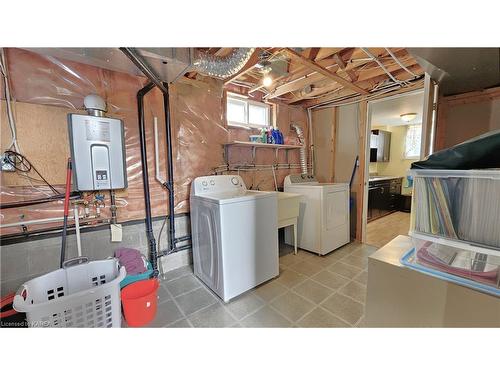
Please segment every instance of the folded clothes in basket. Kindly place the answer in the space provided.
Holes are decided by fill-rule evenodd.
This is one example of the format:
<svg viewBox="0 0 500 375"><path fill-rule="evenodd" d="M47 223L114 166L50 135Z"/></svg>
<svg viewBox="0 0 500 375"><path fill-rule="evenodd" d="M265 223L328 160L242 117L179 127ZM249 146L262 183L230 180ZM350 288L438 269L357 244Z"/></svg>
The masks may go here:
<svg viewBox="0 0 500 375"><path fill-rule="evenodd" d="M138 250L131 248L120 248L115 251L115 256L119 261L121 265L125 267L128 275L136 275L145 272L146 268L144 260L142 254Z"/></svg>

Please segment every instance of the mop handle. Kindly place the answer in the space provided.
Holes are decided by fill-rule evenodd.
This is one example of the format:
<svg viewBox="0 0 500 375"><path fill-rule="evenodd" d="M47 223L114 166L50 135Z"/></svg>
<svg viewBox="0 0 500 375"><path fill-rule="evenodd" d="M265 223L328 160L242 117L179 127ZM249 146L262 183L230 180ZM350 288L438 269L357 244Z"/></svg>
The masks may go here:
<svg viewBox="0 0 500 375"><path fill-rule="evenodd" d="M62 269L65 259L66 239L67 231L67 227L69 208L69 201L71 186L71 181L72 167L71 158L68 158L67 170L66 181L66 186L64 206L64 218L63 225L62 240L60 258L60 266Z"/></svg>
<svg viewBox="0 0 500 375"><path fill-rule="evenodd" d="M67 170L66 179L65 202L64 200L64 216L68 216L69 212L69 199L71 191L71 185L72 165L71 158L68 158Z"/></svg>

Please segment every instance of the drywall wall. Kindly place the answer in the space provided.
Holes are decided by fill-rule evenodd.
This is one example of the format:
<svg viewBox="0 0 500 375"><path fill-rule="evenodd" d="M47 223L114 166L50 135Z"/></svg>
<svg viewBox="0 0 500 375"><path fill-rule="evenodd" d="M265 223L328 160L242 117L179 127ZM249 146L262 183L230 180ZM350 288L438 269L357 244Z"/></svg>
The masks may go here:
<svg viewBox="0 0 500 375"><path fill-rule="evenodd" d="M500 129L500 99L493 101L485 101L477 103L471 103L450 107L448 113L446 120L448 129L446 134L444 147L450 147L471 138L495 129Z"/></svg>
<svg viewBox="0 0 500 375"><path fill-rule="evenodd" d="M335 138L335 127L336 115L335 108L324 108L326 109L317 110L312 112L312 123L315 125L312 127L313 135L315 177L321 182L333 182L334 174L334 164L335 156L334 152Z"/></svg>
<svg viewBox="0 0 500 375"><path fill-rule="evenodd" d="M390 152L390 158L389 162L384 162L370 163L370 174L375 174L383 176L388 176L403 177L402 192L404 194L411 194L411 188L408 187L408 182L406 178L408 170L409 170L414 159L407 159L404 157L405 145L405 140L407 128L406 126L382 126L373 126L372 129L378 129L387 131L391 133ZM373 169L376 172L372 172Z"/></svg>
<svg viewBox="0 0 500 375"><path fill-rule="evenodd" d="M337 107L337 126L335 146L335 166L334 164L335 175L334 182L340 182L349 183L352 175L353 169L355 165L355 161L359 151L358 142L359 135L358 124L358 114L359 108L357 104L353 104L351 105ZM357 173L353 182L353 189L357 181Z"/></svg>
<svg viewBox="0 0 500 375"><path fill-rule="evenodd" d="M438 103L438 116L436 128L436 136L435 149L438 150L450 147L492 130L500 129L500 88L494 88L492 89L445 97L441 97Z"/></svg>

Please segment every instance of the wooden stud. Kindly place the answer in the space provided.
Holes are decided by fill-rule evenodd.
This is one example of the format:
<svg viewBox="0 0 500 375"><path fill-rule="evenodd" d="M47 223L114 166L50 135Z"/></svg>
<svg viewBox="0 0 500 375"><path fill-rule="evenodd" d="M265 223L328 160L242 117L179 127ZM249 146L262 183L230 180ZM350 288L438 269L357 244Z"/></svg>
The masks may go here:
<svg viewBox="0 0 500 375"><path fill-rule="evenodd" d="M359 162L359 166L357 169L358 178L356 198L356 209L357 213L356 220L356 239L358 242L362 242L364 238L363 227L363 205L365 189L365 184L366 154L367 106L367 101L365 100L359 103L358 125L359 139L358 137Z"/></svg>
<svg viewBox="0 0 500 375"><path fill-rule="evenodd" d="M337 115L337 108L332 108L333 113L332 120L333 118L332 125L331 139L332 149L332 165L331 178L331 182L335 182L335 168L336 154L337 130L338 126Z"/></svg>

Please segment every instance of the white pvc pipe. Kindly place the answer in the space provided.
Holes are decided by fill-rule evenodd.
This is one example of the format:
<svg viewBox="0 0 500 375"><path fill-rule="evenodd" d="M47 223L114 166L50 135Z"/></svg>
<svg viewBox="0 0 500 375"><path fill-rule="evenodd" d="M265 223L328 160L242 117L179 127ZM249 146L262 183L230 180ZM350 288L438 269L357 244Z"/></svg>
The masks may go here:
<svg viewBox="0 0 500 375"><path fill-rule="evenodd" d="M34 225L47 223L56 222L62 222L64 218L62 217L55 217L57 218L37 219L19 222L3 224L0 225L0 228L5 228L26 225L24 226L30 225ZM68 220L73 219L73 218L68 217Z"/></svg>
<svg viewBox="0 0 500 375"><path fill-rule="evenodd" d="M396 83L403 83L403 82L394 77L378 59L378 58L373 55L368 49L364 48L360 48L362 51L375 61L390 78L390 79Z"/></svg>
<svg viewBox="0 0 500 375"><path fill-rule="evenodd" d="M273 176L275 187L275 191L278 191L277 180L275 170L275 168L273 164L272 169Z"/></svg>
<svg viewBox="0 0 500 375"><path fill-rule="evenodd" d="M166 181L162 179L160 175L159 160L159 155L158 128L158 121L157 117L154 117L154 136L155 156L155 177L158 182L163 185L164 185Z"/></svg>
<svg viewBox="0 0 500 375"><path fill-rule="evenodd" d="M61 222L65 219L62 217L54 217L56 218L37 219L31 220L12 223L2 224L0 224L0 229L4 228L20 226L37 225L48 223L57 222ZM85 221L93 220L98 218L98 216L92 215L94 216L84 217L79 217L79 219L81 219ZM74 220L74 217L73 217L68 216L68 220Z"/></svg>
<svg viewBox="0 0 500 375"><path fill-rule="evenodd" d="M417 75L411 71L403 64L401 62L390 50L391 49L386 48L385 49L397 64L414 77L418 77L418 75Z"/></svg>
<svg viewBox="0 0 500 375"><path fill-rule="evenodd" d="M77 204L75 204L74 207L74 212L75 230L76 234L77 248L78 256L80 257L82 256L81 245L80 229L79 220L79 212Z"/></svg>

